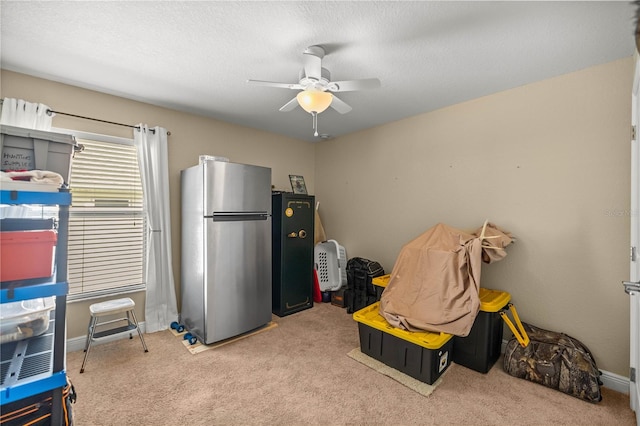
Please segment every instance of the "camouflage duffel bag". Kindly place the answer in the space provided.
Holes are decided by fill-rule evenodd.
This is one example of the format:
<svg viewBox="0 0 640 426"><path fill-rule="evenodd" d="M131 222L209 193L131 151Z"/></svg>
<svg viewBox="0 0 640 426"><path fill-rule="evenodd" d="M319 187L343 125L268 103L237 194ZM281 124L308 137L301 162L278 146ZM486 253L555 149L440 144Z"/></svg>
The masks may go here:
<svg viewBox="0 0 640 426"><path fill-rule="evenodd" d="M505 349L504 362L504 370L512 376L538 383L592 403L600 402L602 398L600 390L601 382L599 377L601 374L591 353L581 342L565 334L541 329L526 323L521 323L529 337L529 343L523 347L515 337L509 340Z"/></svg>

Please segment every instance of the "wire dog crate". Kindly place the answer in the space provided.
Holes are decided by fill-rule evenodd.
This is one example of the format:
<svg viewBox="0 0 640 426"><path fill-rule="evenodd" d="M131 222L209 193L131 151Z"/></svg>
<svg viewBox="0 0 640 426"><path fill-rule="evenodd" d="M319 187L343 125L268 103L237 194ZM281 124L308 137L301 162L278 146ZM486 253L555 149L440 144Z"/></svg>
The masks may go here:
<svg viewBox="0 0 640 426"><path fill-rule="evenodd" d="M338 290L342 287L347 285L347 276L346 271L347 261L345 249L334 240L329 240L315 244L314 251L314 256L315 268L318 274L319 287L321 291L334 291Z"/></svg>

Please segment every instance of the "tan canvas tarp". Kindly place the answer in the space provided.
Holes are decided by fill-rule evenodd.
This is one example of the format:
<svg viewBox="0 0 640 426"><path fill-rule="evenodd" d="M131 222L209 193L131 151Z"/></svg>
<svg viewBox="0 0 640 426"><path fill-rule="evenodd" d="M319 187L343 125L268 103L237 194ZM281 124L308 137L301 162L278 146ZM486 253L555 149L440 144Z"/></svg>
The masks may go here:
<svg viewBox="0 0 640 426"><path fill-rule="evenodd" d="M438 224L404 246L401 251L392 270L389 283L381 297L380 314L393 326L413 331L422 330L448 333L460 336L467 336L480 308L479 292L482 260L489 263L503 258L506 254L505 247L512 242L512 237L492 224L487 224L474 233L467 233L444 224Z"/></svg>

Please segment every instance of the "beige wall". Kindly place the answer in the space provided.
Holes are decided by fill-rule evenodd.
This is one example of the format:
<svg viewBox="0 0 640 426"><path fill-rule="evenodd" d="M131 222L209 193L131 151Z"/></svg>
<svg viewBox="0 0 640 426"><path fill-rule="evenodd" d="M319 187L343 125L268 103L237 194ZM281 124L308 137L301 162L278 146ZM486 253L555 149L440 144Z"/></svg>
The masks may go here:
<svg viewBox="0 0 640 426"><path fill-rule="evenodd" d="M145 123L151 126L161 126L169 130L169 171L172 230L172 247L174 275L177 289L178 305L180 310L180 170L198 163L198 155L205 154L228 157L233 162L261 165L272 168L272 183L278 189L290 189L288 174L302 174L311 194L314 190L314 148L312 144L195 115L175 111L50 81L3 70L0 76L0 97L13 97L46 104L54 110L127 124ZM132 138L132 129L58 115L53 118L53 126L90 132ZM68 339L85 335L88 322L88 305L96 301L70 303L68 311ZM144 297L142 293L131 296L136 300L139 317L144 318Z"/></svg>
<svg viewBox="0 0 640 426"><path fill-rule="evenodd" d="M475 229L488 219L518 237L504 261L483 266L481 286L509 292L522 319L542 327L567 333L583 341L593 351L600 368L627 377L629 366L629 301L620 282L629 277L630 133L630 99L634 62L629 58L510 90L316 145L316 195L326 233L345 247L349 258L357 256L378 260L390 273L402 245L440 221L462 229Z"/></svg>
<svg viewBox="0 0 640 426"><path fill-rule="evenodd" d="M629 156L630 99L633 63L631 58L546 80L315 145L201 117L2 70L0 96L42 102L58 110L122 123L158 125L169 128L170 182L174 273L179 296L180 237L179 171L197 162L199 153L226 156L233 161L270 166L273 170L273 183L279 188L288 188L288 173L304 174L311 194L315 192L326 233L346 248L349 257L359 256L379 260L389 272L402 245L440 221L466 230L480 226L487 218L518 237L504 261L483 267L482 286L510 292L523 320L577 337L592 349L600 368L627 377L629 365L629 302L619 282L628 278L630 165ZM57 115L53 126L130 137L130 129ZM74 302L69 309L69 338L85 334L88 304ZM143 296L135 296L141 306ZM296 170L288 167L295 160Z"/></svg>

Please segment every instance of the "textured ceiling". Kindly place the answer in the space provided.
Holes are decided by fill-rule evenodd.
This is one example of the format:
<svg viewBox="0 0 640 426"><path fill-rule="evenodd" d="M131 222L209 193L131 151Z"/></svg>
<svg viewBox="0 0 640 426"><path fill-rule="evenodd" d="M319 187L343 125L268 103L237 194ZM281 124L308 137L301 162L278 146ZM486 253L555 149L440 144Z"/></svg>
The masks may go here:
<svg viewBox="0 0 640 426"><path fill-rule="evenodd" d="M635 5L626 1L583 2L399 1L366 2L176 1L68 1L1 1L1 60L2 68L293 137L314 142L311 116L298 107L292 112L278 112L279 108L295 96L297 91L248 85L246 79L297 83L305 47L321 44L327 52L322 65L331 71L333 81L375 77L381 79L381 89L342 93L338 96L354 108L344 116L331 109L319 115L319 133L338 136L451 105L460 102L632 55L634 47Z"/></svg>

